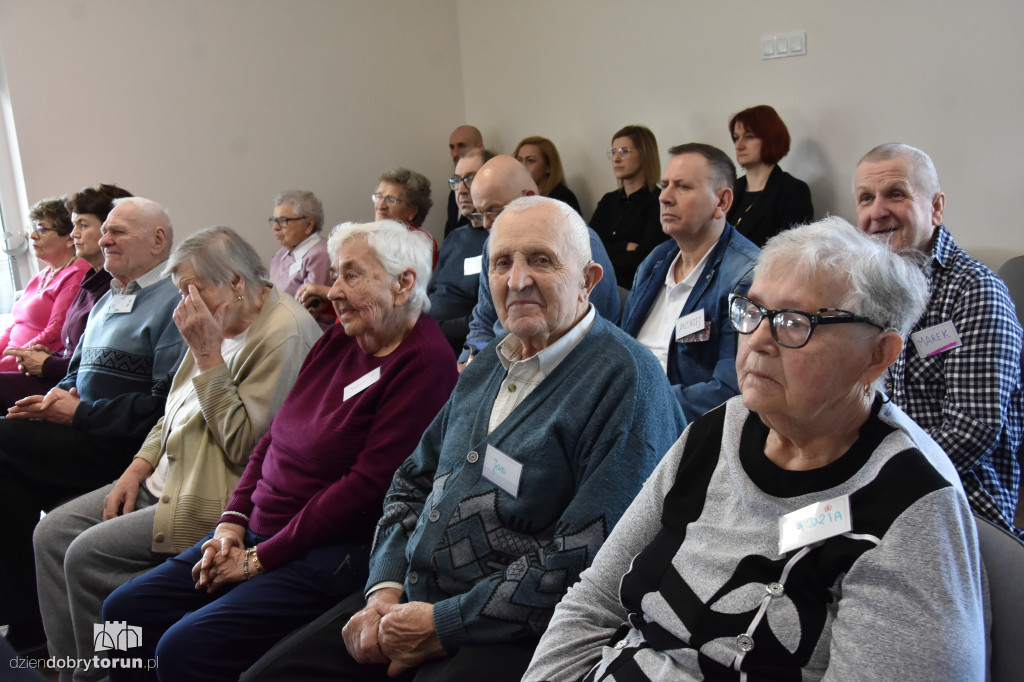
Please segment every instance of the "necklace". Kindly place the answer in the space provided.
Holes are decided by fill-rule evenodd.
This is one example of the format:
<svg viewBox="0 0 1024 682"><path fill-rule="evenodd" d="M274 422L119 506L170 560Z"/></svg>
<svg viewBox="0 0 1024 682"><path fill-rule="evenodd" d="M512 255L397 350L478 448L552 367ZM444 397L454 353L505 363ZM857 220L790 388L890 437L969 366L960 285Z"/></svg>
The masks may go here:
<svg viewBox="0 0 1024 682"><path fill-rule="evenodd" d="M45 289L47 286L53 279L57 273L76 262L78 258L77 255L72 255L69 261L55 269L51 265L40 281L39 290Z"/></svg>

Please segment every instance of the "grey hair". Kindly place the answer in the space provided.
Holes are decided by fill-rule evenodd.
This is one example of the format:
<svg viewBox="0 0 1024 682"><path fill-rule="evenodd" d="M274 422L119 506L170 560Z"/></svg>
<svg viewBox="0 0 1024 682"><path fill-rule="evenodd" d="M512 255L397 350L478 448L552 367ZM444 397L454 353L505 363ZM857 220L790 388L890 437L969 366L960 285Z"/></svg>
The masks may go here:
<svg viewBox="0 0 1024 682"><path fill-rule="evenodd" d="M274 203L275 207L285 204L290 204L298 216L312 218L314 222L314 232L320 232L324 222L324 212L321 200L312 192L303 190L287 190L276 196Z"/></svg>
<svg viewBox="0 0 1024 682"><path fill-rule="evenodd" d="M886 143L875 147L864 155L858 163L857 167L866 162L875 162L887 160L903 156L909 160L913 171L914 185L931 199L941 192L941 188L936 168L931 158L923 151L913 146L901 143Z"/></svg>
<svg viewBox="0 0 1024 682"><path fill-rule="evenodd" d="M839 307L866 318L886 329L892 329L906 339L912 326L924 312L929 298L928 285L919 263L901 253L893 253L883 241L869 237L840 217L829 216L817 222L787 230L770 239L762 250L755 266L755 277L770 272L796 271L811 276L823 276L845 284L846 293L838 303Z"/></svg>
<svg viewBox="0 0 1024 682"><path fill-rule="evenodd" d="M168 211L160 204L152 200L141 197L133 196L113 199L112 207L128 204L134 206L141 216L147 230L151 230L159 227L163 227L166 237L166 251L170 252L173 242L173 228Z"/></svg>
<svg viewBox="0 0 1024 682"><path fill-rule="evenodd" d="M429 179L417 172L403 167L399 167L388 170L381 174L378 182L388 182L403 186L406 193L405 200L417 208L417 212L414 218L416 226L422 225L433 203L431 196L431 185Z"/></svg>
<svg viewBox="0 0 1024 682"><path fill-rule="evenodd" d="M551 225L552 230L562 227L567 231L570 244L576 256L581 268L586 267L592 260L589 231L586 224L580 215L567 204L561 201L540 195L533 195L517 198L505 206L495 221L495 225L506 220L511 217L539 206L552 206L557 210L562 220L560 225Z"/></svg>
<svg viewBox="0 0 1024 682"><path fill-rule="evenodd" d="M364 237L378 261L391 278L397 278L407 270L413 270L417 276L409 301L412 306L426 314L430 309L430 301L427 295L427 286L431 277L433 250L429 237L421 231L408 229L405 225L393 220L382 220L363 224L347 222L338 225L332 230L327 247L333 261L337 260L342 244L358 237Z"/></svg>
<svg viewBox="0 0 1024 682"><path fill-rule="evenodd" d="M182 265L187 263L191 265L200 280L219 285L231 285L237 275L243 280L246 292L252 296L268 284L268 275L259 256L250 244L229 227L213 226L200 231L188 237L174 251L162 273L176 278Z"/></svg>

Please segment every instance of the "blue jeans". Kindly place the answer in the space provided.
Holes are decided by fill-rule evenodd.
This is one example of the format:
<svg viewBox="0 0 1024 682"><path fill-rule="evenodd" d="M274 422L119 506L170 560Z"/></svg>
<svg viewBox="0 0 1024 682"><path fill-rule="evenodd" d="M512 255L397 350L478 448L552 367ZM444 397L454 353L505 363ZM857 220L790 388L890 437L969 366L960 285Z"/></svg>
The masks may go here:
<svg viewBox="0 0 1024 682"><path fill-rule="evenodd" d="M213 680L234 679L290 631L317 618L345 596L362 590L368 577L368 547L355 543L340 543L314 548L287 564L246 581L221 588L212 594L196 589L190 573L201 557L200 547L211 535L176 557L119 587L103 603L103 621L142 627L142 646L124 651L107 650L108 656L125 662L141 657L143 666L151 659L156 660L156 670L110 667L111 680ZM247 530L245 542L248 547L266 538Z"/></svg>

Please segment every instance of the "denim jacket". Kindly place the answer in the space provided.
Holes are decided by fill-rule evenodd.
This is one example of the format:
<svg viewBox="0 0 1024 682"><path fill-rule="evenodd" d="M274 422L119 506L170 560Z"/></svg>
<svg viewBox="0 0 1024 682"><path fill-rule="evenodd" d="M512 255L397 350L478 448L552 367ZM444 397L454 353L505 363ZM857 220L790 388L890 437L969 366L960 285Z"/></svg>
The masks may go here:
<svg viewBox="0 0 1024 682"><path fill-rule="evenodd" d="M737 336L729 321L727 296L731 292L747 293L752 281L752 269L760 250L727 223L718 241L712 249L699 279L682 310L680 318L703 308L705 321L711 323L709 340L686 343L677 342L673 336L669 348L667 374L675 395L690 422L739 392L735 367ZM678 245L671 240L656 247L640 266L623 311L621 328L633 337L638 335L657 296L661 295L668 270L679 251Z"/></svg>

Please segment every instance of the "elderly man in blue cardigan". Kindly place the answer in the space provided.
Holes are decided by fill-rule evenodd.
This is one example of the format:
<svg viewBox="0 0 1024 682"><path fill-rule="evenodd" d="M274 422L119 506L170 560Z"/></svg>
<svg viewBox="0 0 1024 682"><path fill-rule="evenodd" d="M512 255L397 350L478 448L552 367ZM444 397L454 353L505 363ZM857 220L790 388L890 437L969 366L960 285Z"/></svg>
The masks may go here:
<svg viewBox="0 0 1024 682"><path fill-rule="evenodd" d="M464 371L450 399L394 477L375 536L366 593L348 598L319 620L282 642L243 676L244 680L298 679L321 675L331 679L389 679L388 674L419 680L461 679L519 680L558 601L588 565L667 448L677 439L686 421L654 356L596 312L588 299L603 270L591 260L588 231L580 216L562 203L543 197L525 197L508 204L492 228L488 275L495 308L509 335L490 343ZM337 639L343 626L345 648Z"/></svg>
<svg viewBox="0 0 1024 682"><path fill-rule="evenodd" d="M726 215L732 202L736 170L730 158L717 148L696 142L673 147L661 183L661 227L672 239L658 246L640 265L623 312L621 328L646 346L658 359L689 422L738 393L735 366L737 336L728 318L728 293L746 293L752 281L752 268L760 250L727 222Z"/></svg>

